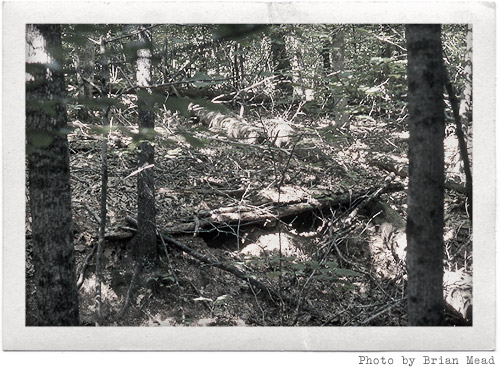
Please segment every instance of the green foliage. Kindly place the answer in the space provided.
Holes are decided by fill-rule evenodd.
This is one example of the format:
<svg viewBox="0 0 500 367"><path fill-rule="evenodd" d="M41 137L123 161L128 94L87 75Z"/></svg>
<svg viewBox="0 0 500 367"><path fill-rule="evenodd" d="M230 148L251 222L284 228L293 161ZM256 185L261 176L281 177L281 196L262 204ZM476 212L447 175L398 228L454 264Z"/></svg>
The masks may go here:
<svg viewBox="0 0 500 367"><path fill-rule="evenodd" d="M361 273L348 269L339 268L337 262L333 261L325 262L319 262L315 260L298 260L295 256L283 257L280 258L278 254L266 258L258 257L251 257L245 260L245 263L249 265L253 264L261 266L268 266L271 270L265 273L265 277L276 278L288 276L292 276L300 278L309 278L313 273L312 278L316 280L327 281L340 284L343 288L346 284L350 286L350 282L344 278L360 277Z"/></svg>
<svg viewBox="0 0 500 367"><path fill-rule="evenodd" d="M33 153L38 149L48 147L52 142L54 138L54 133L46 131L26 130L26 141L27 139L26 148L26 154L29 155Z"/></svg>
<svg viewBox="0 0 500 367"><path fill-rule="evenodd" d="M167 99L164 105L167 109L173 112L177 112L186 117L190 117L191 114L188 107L191 103L199 105L211 111L215 111L224 113L228 113L227 108L220 104L213 103L202 98L193 98L195 99L187 98L183 98L171 97Z"/></svg>
<svg viewBox="0 0 500 367"><path fill-rule="evenodd" d="M189 106L190 100L186 98L181 98L171 97L169 98L168 98L164 105L169 111L173 112L177 112L186 117L189 117L188 104Z"/></svg>
<svg viewBox="0 0 500 367"><path fill-rule="evenodd" d="M290 81L289 85L295 89L294 94L276 95L276 88L269 88L269 84L260 86L251 91L271 96L275 104L287 106L305 97L301 93L306 89L314 90L314 100L309 101L303 108L307 113L330 114L342 108L346 114L390 114L394 111L401 111L406 103L406 61L404 31L403 25L334 25L326 24L280 25L245 24L193 25L168 25L153 26L153 41L155 48L153 59L155 69L163 68L165 74L154 72L154 77L158 83L167 82L170 76L174 82L186 81L193 87L206 90L226 92L233 87L234 60L236 56L242 57L244 65L242 80L243 85L250 85L259 79L275 75L274 67L271 62L271 40L276 44L284 46L289 61L295 60L291 68L279 71L283 77ZM63 45L68 50L67 55L76 54L88 45L89 38L96 40L102 35L109 39L118 39L107 44L107 55L110 62L117 62L122 72L114 83L116 87L127 88L134 84L135 60L139 46L134 25L107 24L97 25L63 25ZM466 25L443 25L443 42L447 63L451 71L451 77L460 91L463 86L463 57L465 53ZM331 63L334 55L340 50L333 42L334 36L342 31L344 35L344 69L339 71L325 70L322 61L324 52L328 52ZM172 110L188 117L187 105L188 101L169 99L166 104ZM71 83L76 84L73 61L66 56L67 64L63 67ZM155 106L165 101L163 93L150 96ZM100 108L96 103L87 101L80 104L95 111ZM342 98L347 98L348 106L341 107L337 103ZM100 65L96 63L96 75L99 75ZM95 45L97 63L99 45Z"/></svg>
<svg viewBox="0 0 500 367"><path fill-rule="evenodd" d="M453 83L458 92L463 91L465 79L466 80L464 72L465 66L465 56L467 49L466 39L467 33L467 24L444 24L442 27L442 41L445 64L449 71L450 79Z"/></svg>
<svg viewBox="0 0 500 367"><path fill-rule="evenodd" d="M261 32L265 31L268 27L267 25L259 24L220 24L213 32L213 36L214 40L227 40L240 41L243 39L251 38L255 38L259 36Z"/></svg>
<svg viewBox="0 0 500 367"><path fill-rule="evenodd" d="M93 111L101 111L106 108L112 106L116 108L123 108L125 107L120 101L115 98L105 97L94 98L82 97L76 97L78 98L73 97L73 98L68 99L68 108L77 110L82 108L86 108Z"/></svg>
<svg viewBox="0 0 500 367"><path fill-rule="evenodd" d="M205 142L201 140L196 137L191 133L185 130L178 130L177 132L179 140L189 144L191 146L195 148L201 148L205 146L206 144Z"/></svg>
<svg viewBox="0 0 500 367"><path fill-rule="evenodd" d="M151 143L158 134L154 129L150 128L143 128L137 133L133 133L131 134L132 138L132 142L129 146L130 151L136 147L136 146L143 142L147 142Z"/></svg>
<svg viewBox="0 0 500 367"><path fill-rule="evenodd" d="M232 297L230 295L224 294L226 295L218 296L214 301L213 299L201 296L192 299L193 301L198 302L204 302L208 304L211 309L212 314L217 308L220 308L228 304Z"/></svg>
<svg viewBox="0 0 500 367"><path fill-rule="evenodd" d="M29 155L35 152L39 149L42 149L50 146L56 137L64 137L73 131L73 129L69 127L59 129L51 130L44 130L26 129L26 154Z"/></svg>
<svg viewBox="0 0 500 367"><path fill-rule="evenodd" d="M60 106L61 102L60 100L44 99L26 99L26 111L28 114L33 113L41 114L50 116L55 117L58 115L58 109Z"/></svg>

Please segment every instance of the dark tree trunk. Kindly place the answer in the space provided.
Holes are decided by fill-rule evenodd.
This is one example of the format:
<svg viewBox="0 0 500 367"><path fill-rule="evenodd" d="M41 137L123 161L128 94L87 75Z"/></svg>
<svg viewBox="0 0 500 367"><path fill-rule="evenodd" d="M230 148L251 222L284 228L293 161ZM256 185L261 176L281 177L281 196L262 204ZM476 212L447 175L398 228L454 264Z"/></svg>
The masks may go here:
<svg viewBox="0 0 500 367"><path fill-rule="evenodd" d="M93 94L94 72L95 74L95 46L93 42L89 40L85 44L80 52L76 54L75 66L76 68L77 78L79 86L79 97L84 99L88 98L92 98ZM78 118L85 122L89 121L91 112L84 104L78 111Z"/></svg>
<svg viewBox="0 0 500 367"><path fill-rule="evenodd" d="M467 45L466 43L467 51L465 57L465 66L464 70L465 82L465 86L463 92L463 97L461 101L460 108L460 115L462 119L462 124L466 133L467 133L469 125L472 121L472 57L473 50L472 49L473 38L472 33L472 25L470 24L467 29Z"/></svg>
<svg viewBox="0 0 500 367"><path fill-rule="evenodd" d="M46 326L78 326L78 297L75 274L75 262L73 245L70 182L69 155L67 138L63 131L67 124L66 107L64 102L65 90L62 61L61 31L59 25L27 25L26 123L28 143L28 169L29 191L32 222L33 253L37 306L37 325Z"/></svg>
<svg viewBox="0 0 500 367"><path fill-rule="evenodd" d="M291 63L286 51L285 40L283 33L279 30L271 37L271 49L274 71L278 78L278 89L286 95L291 96L293 92L293 88L290 82L290 76L285 75L291 73Z"/></svg>
<svg viewBox="0 0 500 367"><path fill-rule="evenodd" d="M102 296L101 292L102 280L102 271L104 260L104 250L105 234L107 214L108 171L107 148L107 133L103 133L103 138L101 144L101 186L100 209L100 214L99 235L97 247L95 272L96 276L96 326L102 325L103 321L102 306ZM110 76L109 67L106 55L106 43L105 39L102 35L100 40L101 72L101 79L103 95L108 97L109 89L109 78ZM106 130L109 126L109 120L108 116L109 110L109 106L105 106L102 111L103 127Z"/></svg>
<svg viewBox="0 0 500 367"><path fill-rule="evenodd" d="M441 33L441 25L407 25L406 34L408 57L408 103L410 120L409 125L409 176L407 222L407 235L408 249L407 257L408 279L408 310L409 326L425 325L443 325L444 315L443 282L444 168L444 107L443 94L444 78L442 58Z"/></svg>
<svg viewBox="0 0 500 367"><path fill-rule="evenodd" d="M239 49L239 45L237 42L234 46L233 61L233 86L237 89L239 89L239 75L240 73L239 68L238 55Z"/></svg>
<svg viewBox="0 0 500 367"><path fill-rule="evenodd" d="M393 45L387 42L383 45L383 50L381 53L381 57L386 59L390 59L392 57L393 51ZM388 62L384 62L383 73L381 76L383 83L383 78L387 78L389 75L391 71L390 65ZM382 25L382 30L385 35L390 34L391 26L392 25Z"/></svg>
<svg viewBox="0 0 500 367"><path fill-rule="evenodd" d="M325 39L322 43L321 56L323 60L323 67L325 74L327 74L331 72L330 51L331 46L330 41Z"/></svg>
<svg viewBox="0 0 500 367"><path fill-rule="evenodd" d="M343 27L338 27L335 31L332 37L332 57L333 65L332 63L333 71L341 78L340 74L344 71L345 46L344 31ZM347 111L347 100L345 96L336 96L334 101L335 111L335 119L337 126L342 127L349 129L350 126L349 121L349 117Z"/></svg>
<svg viewBox="0 0 500 367"><path fill-rule="evenodd" d="M142 169L138 175L137 181L138 187L138 227L137 238L134 248L134 254L138 260L144 259L151 260L156 257L156 219L154 179L153 167L154 163L154 148L147 140L139 145L138 163L139 169ZM151 85L152 71L152 34L151 29L147 29L143 26L138 26L140 31L139 36L139 41L141 45L137 52L137 82L140 87L146 87ZM151 90L147 88L140 88L138 94L139 129L146 134L154 129L154 122L153 101L150 97Z"/></svg>
<svg viewBox="0 0 500 367"><path fill-rule="evenodd" d="M161 67L162 77L163 83L167 83L169 79L169 71L168 64L169 60L168 55L169 51L168 36L168 25L164 28L166 28L165 33L165 37L161 53Z"/></svg>
<svg viewBox="0 0 500 367"><path fill-rule="evenodd" d="M459 132L460 129L457 125L457 135L459 139L459 144L461 144L461 152L464 163L464 172L466 176L466 183L468 194L468 201L469 213L472 221L472 198L473 194L472 189L472 167L468 155L472 140L472 124L473 93L472 82L473 77L472 70L472 51L473 44L472 25L469 23L467 30L467 51L465 57L465 66L464 70L465 82L465 86L462 95L459 111L463 133ZM459 136L460 133L462 137Z"/></svg>

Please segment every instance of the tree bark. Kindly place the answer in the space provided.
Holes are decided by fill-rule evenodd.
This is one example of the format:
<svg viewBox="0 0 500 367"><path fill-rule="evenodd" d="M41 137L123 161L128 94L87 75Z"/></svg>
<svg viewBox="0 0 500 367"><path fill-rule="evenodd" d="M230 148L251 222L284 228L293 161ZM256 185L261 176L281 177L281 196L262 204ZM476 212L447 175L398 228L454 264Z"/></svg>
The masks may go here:
<svg viewBox="0 0 500 367"><path fill-rule="evenodd" d="M156 256L156 214L154 190L154 174L153 170L154 160L154 148L149 141L144 141L139 145L138 162L138 167L143 168L137 176L138 192L138 227L137 240L134 247L134 254L137 260L153 260ZM141 45L137 52L137 82L140 87L146 87L151 85L152 73L152 31L144 26L140 25L139 41ZM154 123L153 100L149 98L151 94L151 90L141 88L138 92L139 129L143 132L154 130Z"/></svg>
<svg viewBox="0 0 500 367"><path fill-rule="evenodd" d="M325 74L328 74L331 70L330 54L331 44L329 40L325 38L322 42L321 56L323 60L323 67Z"/></svg>
<svg viewBox="0 0 500 367"><path fill-rule="evenodd" d="M406 34L408 57L408 104L410 120L409 125L409 176L407 222L407 234L408 248L407 259L408 281L408 314L410 326L429 325L443 325L444 319L443 284L443 236L444 214L444 106L443 95L444 77L442 60L441 29L440 25L407 25Z"/></svg>
<svg viewBox="0 0 500 367"><path fill-rule="evenodd" d="M214 230L225 227L235 225L254 224L277 220L298 215L316 210L328 210L332 207L347 206L357 205L364 200L368 198L378 191L380 191L379 195L383 193L391 193L404 190L404 186L400 184L390 184L383 188L376 187L357 192L353 192L314 199L307 202L303 202L291 203L284 205L273 203L257 208L250 207L241 209L234 207L221 208L208 212L200 211L198 220L194 222L182 223L165 229L169 234L188 233L196 233L196 231L205 229Z"/></svg>
<svg viewBox="0 0 500 367"><path fill-rule="evenodd" d="M466 140L462 127L462 120L459 113L459 104L455 92L448 75L447 70L443 67L444 76L445 80L445 84L454 116L456 127L455 131L458 141L458 146L463 163L463 167L465 176L465 182L467 201L467 208L472 221L473 209L472 175Z"/></svg>
<svg viewBox="0 0 500 367"><path fill-rule="evenodd" d="M472 102L473 98L472 93L472 42L473 44L472 26L473 25L469 24L467 30L467 45L466 43L467 51L465 57L465 66L464 70L465 82L465 86L462 94L463 96L460 104L460 108L459 112L462 119L462 124L467 134L469 125L472 121Z"/></svg>
<svg viewBox="0 0 500 367"><path fill-rule="evenodd" d="M339 74L344 71L345 42L344 39L344 31L342 27L338 27L332 37L332 64L333 72L335 72L341 77ZM346 111L347 105L347 100L345 96L336 96L334 103L334 113L336 124L336 126L345 128L349 129L350 126L348 117L349 117Z"/></svg>
<svg viewBox="0 0 500 367"><path fill-rule="evenodd" d="M69 155L67 138L63 131L67 123L65 100L65 88L62 61L61 29L59 25L27 25L26 123L28 142L28 169L29 191L32 221L33 255L34 260L37 307L37 326L78 326L78 297L75 274L75 262L73 245L70 182ZM45 136L45 142L40 141L41 136Z"/></svg>
<svg viewBox="0 0 500 367"><path fill-rule="evenodd" d="M271 37L271 50L274 69L274 73L278 76L279 83L278 84L278 89L285 95L292 96L293 92L293 88L290 82L290 77L285 74L291 73L291 63L286 51L285 40L284 34L280 29Z"/></svg>
<svg viewBox="0 0 500 367"><path fill-rule="evenodd" d="M79 86L79 97L83 99L91 99L93 95L94 72L95 74L95 46L92 41L88 40L85 44L80 52L76 53L75 67L76 67L77 78ZM89 122L91 111L84 104L78 111L78 118L85 122Z"/></svg>

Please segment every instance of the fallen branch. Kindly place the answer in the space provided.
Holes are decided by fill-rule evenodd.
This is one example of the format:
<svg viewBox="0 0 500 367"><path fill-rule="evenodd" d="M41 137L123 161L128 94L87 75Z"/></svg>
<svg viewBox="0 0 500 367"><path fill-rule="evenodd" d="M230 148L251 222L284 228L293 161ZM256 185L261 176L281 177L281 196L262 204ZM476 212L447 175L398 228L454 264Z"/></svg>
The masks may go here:
<svg viewBox="0 0 500 367"><path fill-rule="evenodd" d="M369 163L373 166L379 167L389 172L392 172L401 177L406 178L408 177L408 171L406 167L393 161L388 160L372 159ZM445 183L445 188L465 195L468 193L465 187L459 184L447 180Z"/></svg>
<svg viewBox="0 0 500 367"><path fill-rule="evenodd" d="M345 193L333 196L328 196L312 199L307 202L296 203L281 205L273 203L269 203L258 208L225 207L209 212L200 212L198 221L179 224L165 229L168 234L194 233L197 227L200 229L207 229L211 231L217 228L235 225L263 223L269 220L275 220L298 215L314 210L323 210L331 207L350 206L354 203L369 197L376 193L380 195L384 193L391 193L404 190L404 185L397 183L386 185L382 190L378 187L368 189L353 193Z"/></svg>
<svg viewBox="0 0 500 367"><path fill-rule="evenodd" d="M372 276L370 272L366 271L360 266L344 258L337 246L337 241L341 241L343 234L349 231L354 217L358 215L359 211L364 209L368 205L379 198L382 193L387 190L391 183L387 183L385 186L380 188L365 196L363 201L352 207L352 211L342 220L343 224L343 228L337 231L333 237L329 241L327 249L319 262L320 267L326 260L334 246L341 259L354 266L357 270L371 278L378 288L390 298L392 299L380 285L376 279ZM314 269L300 290L295 315L295 320L297 320L300 309L305 292L308 285L311 280L316 273L317 269Z"/></svg>
<svg viewBox="0 0 500 367"><path fill-rule="evenodd" d="M96 252L97 248L97 244L94 244L90 253L88 254L83 263L77 280L77 286L78 290L83 284L86 270L92 257L93 257Z"/></svg>
<svg viewBox="0 0 500 367"><path fill-rule="evenodd" d="M136 263L134 267L134 271L127 291L124 303L121 309L118 314L118 317L122 317L127 311L129 307L130 303L130 301L134 286L137 278L142 269L142 262L138 261L136 261Z"/></svg>
<svg viewBox="0 0 500 367"><path fill-rule="evenodd" d="M164 242L189 255L203 263L220 269L229 273L244 281L250 285L264 292L272 302L276 302L276 300L281 300L289 305L296 306L297 301L283 294L279 295L276 291L266 285L253 277L248 275L231 265L220 262L215 262L208 257L198 252L165 234L159 233L159 235ZM304 306L303 309L319 319L322 317L312 308ZM137 220L131 217L127 217L126 220L130 225L137 226Z"/></svg>
<svg viewBox="0 0 500 367"><path fill-rule="evenodd" d="M451 106L456 125L456 129L455 131L458 139L460 154L464 164L463 166L465 175L466 187L467 202L471 220L472 220L472 180L471 165L469 159L468 151L462 127L462 122L459 111L459 103L456 96L454 89L449 77L446 67L443 67L444 71L445 81L445 85L447 90L448 96Z"/></svg>

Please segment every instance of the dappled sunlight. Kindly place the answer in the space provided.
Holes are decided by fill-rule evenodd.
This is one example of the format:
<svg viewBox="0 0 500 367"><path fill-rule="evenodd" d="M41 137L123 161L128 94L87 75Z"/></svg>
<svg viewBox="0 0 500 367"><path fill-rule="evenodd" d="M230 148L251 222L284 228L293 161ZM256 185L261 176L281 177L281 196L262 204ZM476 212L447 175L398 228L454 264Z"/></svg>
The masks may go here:
<svg viewBox="0 0 500 367"><path fill-rule="evenodd" d="M311 195L302 187L296 186L282 186L279 191L274 187L268 187L260 191L259 195L276 203L284 203L299 202L303 200L307 200Z"/></svg>
<svg viewBox="0 0 500 367"><path fill-rule="evenodd" d="M59 43L63 44L64 97L60 124L72 127L59 138L69 159L55 161L57 170L68 173L64 181L53 178L42 164L39 176L30 177L31 169L46 160L43 153L53 145L54 136L27 133L27 160L33 160L26 173L26 284L28 324L37 318L37 291L44 288L36 270L51 273L58 265L40 259L40 222L49 227L54 214L35 216L57 206L56 200L45 205L32 205L45 189L33 190L36 184L65 182L50 194L57 200L64 188L67 201L68 242L67 255L74 251L76 277L80 316L81 325L171 327L254 326L407 326L407 237L409 128L410 124L406 63L407 55L404 24L225 24L77 25L56 25ZM445 298L467 316L472 268L472 232L461 162L449 121L446 125L445 240ZM443 25L452 79L463 89L462 53L466 51L466 25ZM37 129L38 122L54 123L52 107L38 97L34 65L28 65L27 90L33 89L27 108L27 120ZM422 161L422 154L412 158L413 167L430 165L432 160ZM441 188L440 184L417 185L419 194L428 187ZM42 248L55 256L59 247ZM421 234L431 227L428 223L418 227ZM96 320L97 309L103 316Z"/></svg>
<svg viewBox="0 0 500 367"><path fill-rule="evenodd" d="M281 252L284 256L295 256L298 258L304 258L304 253L297 246L297 239L293 236L289 234L276 232L276 233L265 234L258 237L257 240L246 246L241 252L242 254L247 255L259 256L264 255L268 255L274 252L277 253Z"/></svg>

